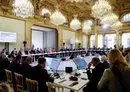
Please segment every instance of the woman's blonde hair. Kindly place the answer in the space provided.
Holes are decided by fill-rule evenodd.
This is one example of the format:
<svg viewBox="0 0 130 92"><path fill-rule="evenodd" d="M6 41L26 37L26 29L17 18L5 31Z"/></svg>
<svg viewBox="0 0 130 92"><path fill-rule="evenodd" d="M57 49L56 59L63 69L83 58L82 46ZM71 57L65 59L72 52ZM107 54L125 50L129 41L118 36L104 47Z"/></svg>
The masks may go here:
<svg viewBox="0 0 130 92"><path fill-rule="evenodd" d="M110 63L114 66L116 66L120 68L124 68L124 67L129 65L127 63L121 52L117 49L113 49L109 51L111 52L108 53L108 58Z"/></svg>

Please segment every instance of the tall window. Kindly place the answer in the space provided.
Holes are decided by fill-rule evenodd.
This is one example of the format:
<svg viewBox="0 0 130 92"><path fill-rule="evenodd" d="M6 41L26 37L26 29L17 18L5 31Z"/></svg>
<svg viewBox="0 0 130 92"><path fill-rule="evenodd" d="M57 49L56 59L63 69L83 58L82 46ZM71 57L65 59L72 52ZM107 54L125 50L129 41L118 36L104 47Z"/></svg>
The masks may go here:
<svg viewBox="0 0 130 92"><path fill-rule="evenodd" d="M130 33L123 33L122 36L122 44L124 48L130 47Z"/></svg>
<svg viewBox="0 0 130 92"><path fill-rule="evenodd" d="M84 35L83 34L82 40L83 38L83 48L87 48L88 36Z"/></svg>
<svg viewBox="0 0 130 92"><path fill-rule="evenodd" d="M98 48L102 48L103 46L103 35L98 35Z"/></svg>
<svg viewBox="0 0 130 92"><path fill-rule="evenodd" d="M130 13L129 13L127 14L126 14L123 16L121 21L124 22L130 22Z"/></svg>
<svg viewBox="0 0 130 92"><path fill-rule="evenodd" d="M90 48L93 48L95 45L95 35L91 35L90 40Z"/></svg>
<svg viewBox="0 0 130 92"><path fill-rule="evenodd" d="M114 48L114 46L116 43L116 34L106 34L104 40L104 45L108 48Z"/></svg>

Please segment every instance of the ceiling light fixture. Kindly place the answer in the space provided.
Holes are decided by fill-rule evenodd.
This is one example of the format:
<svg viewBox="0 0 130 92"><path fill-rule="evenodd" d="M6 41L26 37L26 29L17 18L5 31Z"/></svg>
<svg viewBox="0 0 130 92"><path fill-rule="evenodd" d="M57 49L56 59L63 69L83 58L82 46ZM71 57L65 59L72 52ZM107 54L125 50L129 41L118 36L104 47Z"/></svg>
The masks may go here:
<svg viewBox="0 0 130 92"><path fill-rule="evenodd" d="M110 27L110 25L108 24L103 24L102 27L104 29L106 29Z"/></svg>
<svg viewBox="0 0 130 92"><path fill-rule="evenodd" d="M16 16L20 16L21 17L26 18L34 16L34 8L30 0L14 0L12 7L13 5L13 12Z"/></svg>
<svg viewBox="0 0 130 92"><path fill-rule="evenodd" d="M113 29L117 29L121 28L123 24L119 21L115 22L111 27Z"/></svg>
<svg viewBox="0 0 130 92"><path fill-rule="evenodd" d="M119 20L119 16L118 16L115 14L111 12L112 13L110 13L102 18L101 20L101 24L107 24L112 25Z"/></svg>
<svg viewBox="0 0 130 92"><path fill-rule="evenodd" d="M67 22L65 16L58 10L60 9L56 9L54 13L50 16L50 20L52 24L53 23L55 25L61 25Z"/></svg>
<svg viewBox="0 0 130 92"><path fill-rule="evenodd" d="M92 16L96 18L100 19L104 16L108 14L111 10L111 7L109 3L105 0L99 0L95 2L94 6L92 6Z"/></svg>
<svg viewBox="0 0 130 92"><path fill-rule="evenodd" d="M70 23L70 28L75 29L73 30L77 30L81 28L81 24L79 20L77 19L77 15L74 15L74 17Z"/></svg>
<svg viewBox="0 0 130 92"><path fill-rule="evenodd" d="M85 31L87 33L91 31L92 29L93 28L89 25L85 25L85 27L84 25L82 29L84 33Z"/></svg>

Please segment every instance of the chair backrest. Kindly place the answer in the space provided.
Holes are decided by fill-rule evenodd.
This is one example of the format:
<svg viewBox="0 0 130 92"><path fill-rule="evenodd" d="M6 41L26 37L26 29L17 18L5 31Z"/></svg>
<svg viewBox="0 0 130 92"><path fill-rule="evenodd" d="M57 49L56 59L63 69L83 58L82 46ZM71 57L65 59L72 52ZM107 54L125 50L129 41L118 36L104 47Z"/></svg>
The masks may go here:
<svg viewBox="0 0 130 92"><path fill-rule="evenodd" d="M13 88L10 87L10 84L9 84L5 82L1 82L0 85L0 92L14 92Z"/></svg>
<svg viewBox="0 0 130 92"><path fill-rule="evenodd" d="M16 82L17 91L19 92L23 92L24 91L23 80L23 75L16 73L14 73Z"/></svg>
<svg viewBox="0 0 130 92"><path fill-rule="evenodd" d="M55 83L48 82L48 91L51 92L64 92L64 87L59 85Z"/></svg>
<svg viewBox="0 0 130 92"><path fill-rule="evenodd" d="M38 92L38 82L37 81L26 78L27 91L28 92Z"/></svg>
<svg viewBox="0 0 130 92"><path fill-rule="evenodd" d="M10 85L11 84L13 83L12 72L10 70L5 69L6 77L7 77L7 81Z"/></svg>

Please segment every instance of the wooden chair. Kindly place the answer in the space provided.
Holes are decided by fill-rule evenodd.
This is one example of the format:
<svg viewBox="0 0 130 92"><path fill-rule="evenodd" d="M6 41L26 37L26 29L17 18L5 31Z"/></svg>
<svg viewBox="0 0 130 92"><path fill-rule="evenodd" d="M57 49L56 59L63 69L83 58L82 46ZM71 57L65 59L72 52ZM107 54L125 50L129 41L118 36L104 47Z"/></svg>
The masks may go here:
<svg viewBox="0 0 130 92"><path fill-rule="evenodd" d="M48 82L48 91L51 92L64 92L64 87L59 85L55 83Z"/></svg>
<svg viewBox="0 0 130 92"><path fill-rule="evenodd" d="M26 78L27 91L28 92L38 92L38 82L37 81Z"/></svg>
<svg viewBox="0 0 130 92"><path fill-rule="evenodd" d="M13 81L12 72L9 70L5 69L5 71L7 79L7 83L13 88Z"/></svg>
<svg viewBox="0 0 130 92"><path fill-rule="evenodd" d="M24 92L23 79L23 75L16 73L14 73L15 77L16 83L17 92Z"/></svg>

